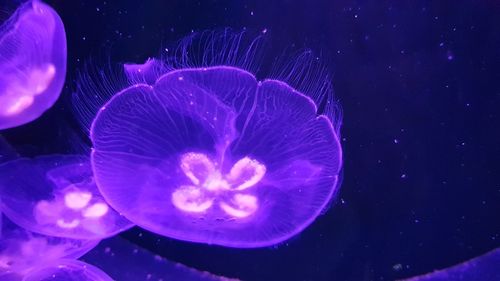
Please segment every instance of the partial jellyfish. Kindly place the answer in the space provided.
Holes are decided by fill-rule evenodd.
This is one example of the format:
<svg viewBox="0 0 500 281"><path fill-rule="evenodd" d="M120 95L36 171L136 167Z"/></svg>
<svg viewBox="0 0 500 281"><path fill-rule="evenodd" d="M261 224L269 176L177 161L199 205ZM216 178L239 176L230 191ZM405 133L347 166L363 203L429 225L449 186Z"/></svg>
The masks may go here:
<svg viewBox="0 0 500 281"><path fill-rule="evenodd" d="M32 0L21 5L18 9L0 28L0 79L0 130L18 126L32 121L37 118L54 104L61 92L65 78L67 53L65 32L63 24L59 16L52 8L38 0Z"/></svg>
<svg viewBox="0 0 500 281"><path fill-rule="evenodd" d="M26 158L21 158L4 163L0 165L0 183L1 209L4 214L17 224L31 231L52 236L79 239L100 239L112 236L133 226L133 224L110 207L101 195L96 186L88 157L75 155L51 155L49 156L40 156L34 159Z"/></svg>
<svg viewBox="0 0 500 281"><path fill-rule="evenodd" d="M498 248L480 256L451 267L439 270L411 278L402 280L400 281L496 281L500 280L500 248Z"/></svg>
<svg viewBox="0 0 500 281"><path fill-rule="evenodd" d="M35 268L46 265L63 258L72 259L77 259L93 248L98 244L99 240L79 240L53 237L36 234L19 227L11 222L7 219L3 217L2 230L2 237L0 240L0 280L17 280L22 277Z"/></svg>
<svg viewBox="0 0 500 281"><path fill-rule="evenodd" d="M183 41L173 53L160 59L151 59L140 65L126 64L123 71L128 82L116 87L122 89L113 93L110 80L96 81L84 76L75 95L75 105L83 124L88 127L93 145L91 157L96 183L108 203L134 223L153 232L180 240L245 248L268 246L282 242L305 229L328 205L339 186L339 175L342 164L342 153L339 137L341 118L338 104L334 100L329 76L317 58L310 52L304 52L268 79L257 79L254 70L262 38L244 44L244 33L209 33L191 36ZM112 96L104 104L97 107L94 100L107 95ZM92 107L97 108L94 120L89 118Z"/></svg>
<svg viewBox="0 0 500 281"><path fill-rule="evenodd" d="M174 280L205 281L237 281L240 279L232 279L225 277L215 275L208 272L203 272L166 259L145 249L140 247L124 238L119 236L115 236L101 242L97 247L83 256L80 260L96 265L110 276L113 280L161 280L165 281Z"/></svg>
<svg viewBox="0 0 500 281"><path fill-rule="evenodd" d="M77 260L65 259L55 261L51 264L31 270L22 280L25 281L114 281L105 272L94 266Z"/></svg>

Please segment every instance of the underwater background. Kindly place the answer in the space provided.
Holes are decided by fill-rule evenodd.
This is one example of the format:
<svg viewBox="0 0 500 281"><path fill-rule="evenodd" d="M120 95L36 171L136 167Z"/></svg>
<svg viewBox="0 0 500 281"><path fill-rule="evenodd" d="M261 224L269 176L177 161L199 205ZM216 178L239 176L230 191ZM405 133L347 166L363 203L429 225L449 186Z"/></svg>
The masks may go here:
<svg viewBox="0 0 500 281"><path fill-rule="evenodd" d="M246 280L393 280L426 273L453 265L480 255L500 246L500 72L500 3L496 1L300 1L228 1L71 1L45 1L58 12L65 25L68 41L68 72L62 97L54 107L32 123L2 132L3 137L25 156L72 151L73 130L79 128L64 97L72 92L77 73L90 60L97 63L141 62L158 54L171 43L194 31L230 29L268 33L267 52L279 56L286 47L310 48L326 59L333 74L333 86L344 115L341 131L344 165L340 190L330 208L298 236L277 246L258 249L237 249L191 243L165 238L136 228L120 235L130 241L170 260L219 275Z"/></svg>

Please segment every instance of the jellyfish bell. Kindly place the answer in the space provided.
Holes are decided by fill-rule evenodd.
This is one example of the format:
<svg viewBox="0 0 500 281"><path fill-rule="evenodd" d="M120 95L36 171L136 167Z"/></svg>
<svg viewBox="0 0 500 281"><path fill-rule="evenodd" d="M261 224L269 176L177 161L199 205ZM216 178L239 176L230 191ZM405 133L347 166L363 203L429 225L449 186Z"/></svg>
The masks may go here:
<svg viewBox="0 0 500 281"><path fill-rule="evenodd" d="M61 238L46 236L34 233L19 227L4 217L2 227L2 237L0 240L0 279L9 281L8 277L14 280L25 275L34 268L48 264L63 258L76 259L82 256L93 248L98 244L99 240L80 240Z"/></svg>
<svg viewBox="0 0 500 281"><path fill-rule="evenodd" d="M53 155L49 156L41 156L33 159L27 158L22 158L7 162L0 165L0 194L2 198L1 208L5 215L17 224L31 231L52 236L79 239L100 239L112 236L131 227L132 223L113 210L106 202L100 194L95 184L90 164L88 157L73 155Z"/></svg>
<svg viewBox="0 0 500 281"><path fill-rule="evenodd" d="M38 0L32 0L21 5L17 10L0 28L0 71L2 75L0 79L0 129L4 129L19 126L34 120L51 107L60 95L65 78L67 53L66 46L66 37L63 24L58 14L49 6Z"/></svg>
<svg viewBox="0 0 500 281"><path fill-rule="evenodd" d="M44 281L48 280L57 281L112 281L113 279L100 269L90 264L81 261L68 259L63 259L52 262L51 264L42 266L31 270L29 273L24 276L23 281Z"/></svg>
<svg viewBox="0 0 500 281"><path fill-rule="evenodd" d="M100 82L81 86L75 96L75 105L83 125L88 127L93 145L91 159L96 182L102 194L113 207L139 226L162 235L182 240L232 247L246 248L267 246L279 243L302 231L318 216L332 199L339 186L338 180L342 162L342 153L339 141L340 113L334 100L328 77L312 55L301 55L280 74L268 79L257 79L252 69L258 44L253 41L244 46L241 34L216 36L214 32L207 41L205 34L198 38L192 36L181 43L173 57L162 58L162 64L167 70L152 83L136 82L130 79L128 84L117 85L118 91L110 91L108 87L99 87ZM109 95L107 102L90 110L87 103L79 102L87 95ZM124 72L129 76L130 68L126 66ZM197 58L190 59L190 54L195 54ZM208 46L200 51L198 46ZM94 109L95 115L87 114Z"/></svg>

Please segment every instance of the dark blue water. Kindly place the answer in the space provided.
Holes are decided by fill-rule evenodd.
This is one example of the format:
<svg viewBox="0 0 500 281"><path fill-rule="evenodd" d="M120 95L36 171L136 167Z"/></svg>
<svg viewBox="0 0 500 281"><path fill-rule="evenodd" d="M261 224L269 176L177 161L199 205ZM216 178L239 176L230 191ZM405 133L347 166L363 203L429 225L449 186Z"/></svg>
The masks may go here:
<svg viewBox="0 0 500 281"><path fill-rule="evenodd" d="M135 229L122 236L169 259L212 273L249 280L392 280L424 273L472 258L500 246L500 55L500 5L498 1L351 1L344 0L296 1L162 1L55 1L48 1L60 14L65 24L68 38L68 78L64 94L69 94L77 71L90 58L96 62L142 61L149 56L157 55L161 47L194 31L219 29L227 27L257 31L267 29L270 36L269 52L276 53L290 45L312 48L329 60L336 95L344 110L342 134L345 161L341 191L331 208L299 236L278 247L248 250L242 250L188 243L164 238ZM25 126L6 131L4 136L24 154L32 155L71 150L72 137L60 139L77 126L64 98L39 120Z"/></svg>

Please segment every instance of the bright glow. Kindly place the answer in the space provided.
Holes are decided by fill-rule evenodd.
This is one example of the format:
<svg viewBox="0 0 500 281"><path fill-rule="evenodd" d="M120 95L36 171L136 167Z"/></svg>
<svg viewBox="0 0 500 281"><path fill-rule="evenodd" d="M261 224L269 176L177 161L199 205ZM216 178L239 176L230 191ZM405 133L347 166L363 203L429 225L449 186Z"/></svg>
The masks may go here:
<svg viewBox="0 0 500 281"><path fill-rule="evenodd" d="M205 198L199 188L192 186L182 186L172 194L172 202L177 208L187 212L201 213L204 212L211 207L213 203L213 199L209 199Z"/></svg>
<svg viewBox="0 0 500 281"><path fill-rule="evenodd" d="M69 223L67 222L63 219L58 219L56 222L59 227L69 229L74 228L78 226L79 226L80 222L78 219L74 219L70 222Z"/></svg>
<svg viewBox="0 0 500 281"><path fill-rule="evenodd" d="M257 199L255 196L242 194L236 194L231 201L236 207L235 208L224 202L219 203L220 208L230 215L237 218L244 218L249 216L256 211L258 207L257 203Z"/></svg>
<svg viewBox="0 0 500 281"><path fill-rule="evenodd" d="M20 96L18 99L13 101L13 103L8 106L3 113L3 115L8 116L15 115L21 112L25 109L29 107L33 103L34 99L32 96Z"/></svg>
<svg viewBox="0 0 500 281"><path fill-rule="evenodd" d="M266 167L258 162L257 160L252 159L245 157L235 163L231 169L229 174L227 175L227 179L232 182L241 183L233 189L239 190L243 190L253 186L259 182L264 176L266 172Z"/></svg>
<svg viewBox="0 0 500 281"><path fill-rule="evenodd" d="M230 203L224 202L219 202L219 207L225 212L235 218L245 218L252 214L257 210L258 206L256 197L252 195L242 194L238 192L255 186L264 176L266 172L266 167L257 161L248 157L244 157L235 163L228 174L224 176L221 173L206 155L199 153L188 153L181 156L180 166L186 176L193 182L194 186L182 186L172 193L172 203L181 210L188 212L200 213L205 211L212 207L214 201L220 198L225 197L224 193L237 193L232 196Z"/></svg>
<svg viewBox="0 0 500 281"><path fill-rule="evenodd" d="M226 180L224 180L219 172L212 172L214 173L210 174L203 185L203 187L211 191L223 190L227 190L230 189L230 185L228 184Z"/></svg>
<svg viewBox="0 0 500 281"><path fill-rule="evenodd" d="M90 201L93 195L89 192L83 191L73 191L66 193L64 196L64 202L66 206L67 207L74 210L79 210L87 206Z"/></svg>
<svg viewBox="0 0 500 281"><path fill-rule="evenodd" d="M34 68L27 76L26 80L21 81L15 80L11 81L12 84L6 89L0 100L0 104L6 105L6 107L2 109L0 113L5 116L10 116L19 114L32 105L34 101L34 97L44 92L49 86L55 76L56 70L54 64L48 64L41 68Z"/></svg>
<svg viewBox="0 0 500 281"><path fill-rule="evenodd" d="M196 185L200 185L200 183L205 181L209 176L211 174L216 170L212 162L205 154L199 153L191 153L193 152L184 154L181 158L181 163L180 167L188 178Z"/></svg>
<svg viewBox="0 0 500 281"><path fill-rule="evenodd" d="M43 68L36 68L32 71L28 81L27 87L33 95L38 95L44 92L49 86L55 76L56 70L55 66L52 64L48 64Z"/></svg>
<svg viewBox="0 0 500 281"><path fill-rule="evenodd" d="M95 203L86 209L82 212L82 216L88 218L99 218L105 215L109 210L109 208L107 204L103 203Z"/></svg>

